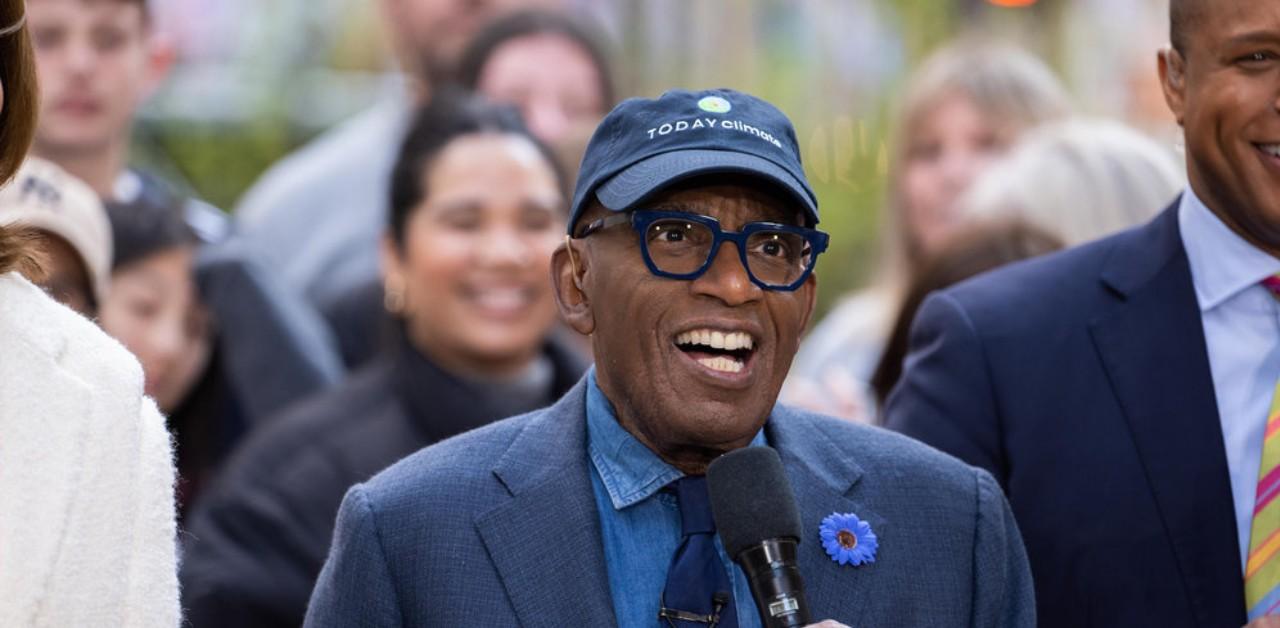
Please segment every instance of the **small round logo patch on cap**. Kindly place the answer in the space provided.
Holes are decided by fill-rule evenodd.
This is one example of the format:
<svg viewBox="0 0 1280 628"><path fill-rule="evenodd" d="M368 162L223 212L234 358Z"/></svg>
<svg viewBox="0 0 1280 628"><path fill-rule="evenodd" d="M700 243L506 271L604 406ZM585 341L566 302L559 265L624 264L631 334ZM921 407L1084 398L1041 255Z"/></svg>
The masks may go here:
<svg viewBox="0 0 1280 628"><path fill-rule="evenodd" d="M698 101L699 108L705 111L713 113L728 113L732 108L731 104L724 98L717 96L707 96Z"/></svg>

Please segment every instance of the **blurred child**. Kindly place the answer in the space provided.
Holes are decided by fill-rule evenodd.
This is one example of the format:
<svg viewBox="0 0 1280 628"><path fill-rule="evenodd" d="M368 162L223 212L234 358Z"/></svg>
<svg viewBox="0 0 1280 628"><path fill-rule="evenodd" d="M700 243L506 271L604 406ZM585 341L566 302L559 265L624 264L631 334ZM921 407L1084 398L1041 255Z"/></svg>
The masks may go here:
<svg viewBox="0 0 1280 628"><path fill-rule="evenodd" d="M111 279L112 289L101 308L101 325L141 361L145 377L145 391L168 417L170 430L174 433L179 480L178 489L179 506L184 512L220 465L224 456L245 429L245 421L219 367L214 323L197 290L191 270L198 239L172 207L140 204L110 207L116 254Z"/></svg>

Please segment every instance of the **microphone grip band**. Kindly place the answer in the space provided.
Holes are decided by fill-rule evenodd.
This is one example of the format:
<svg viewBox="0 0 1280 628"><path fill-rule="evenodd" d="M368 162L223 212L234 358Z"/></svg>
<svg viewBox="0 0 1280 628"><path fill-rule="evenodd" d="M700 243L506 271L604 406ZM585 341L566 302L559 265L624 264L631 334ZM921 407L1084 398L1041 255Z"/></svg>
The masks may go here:
<svg viewBox="0 0 1280 628"><path fill-rule="evenodd" d="M738 560L746 575L764 628L800 628L811 623L809 607L804 595L803 582L798 568L797 551L798 541L788 538L766 540L759 544L748 547L739 554Z"/></svg>

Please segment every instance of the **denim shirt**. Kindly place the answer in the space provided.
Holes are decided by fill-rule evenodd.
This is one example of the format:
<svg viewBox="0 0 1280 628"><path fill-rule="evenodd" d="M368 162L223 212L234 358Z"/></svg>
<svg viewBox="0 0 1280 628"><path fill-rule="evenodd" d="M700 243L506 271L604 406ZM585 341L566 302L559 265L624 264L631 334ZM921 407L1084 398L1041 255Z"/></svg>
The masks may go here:
<svg viewBox="0 0 1280 628"><path fill-rule="evenodd" d="M674 495L660 490L685 475L662 460L618 424L612 406L597 385L594 367L587 377L587 416L588 450L594 472L591 477L602 529L604 554L616 618L620 628L660 626L658 612L670 562L682 540L679 506ZM744 572L730 560L717 536L716 546L731 580L740 628L759 628L759 618ZM752 441L751 446L766 446L763 430Z"/></svg>

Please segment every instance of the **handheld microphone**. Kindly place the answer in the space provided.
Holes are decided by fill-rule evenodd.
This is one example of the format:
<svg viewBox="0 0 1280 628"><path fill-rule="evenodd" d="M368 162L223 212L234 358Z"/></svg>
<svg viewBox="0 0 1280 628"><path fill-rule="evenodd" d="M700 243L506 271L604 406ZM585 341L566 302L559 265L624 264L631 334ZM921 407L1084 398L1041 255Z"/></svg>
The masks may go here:
<svg viewBox="0 0 1280 628"><path fill-rule="evenodd" d="M798 508L777 452L769 447L749 447L725 454L711 463L706 474L715 526L726 551L745 571L764 628L797 628L812 623L798 566L797 549L802 536Z"/></svg>

